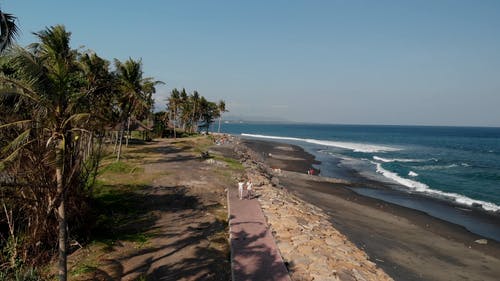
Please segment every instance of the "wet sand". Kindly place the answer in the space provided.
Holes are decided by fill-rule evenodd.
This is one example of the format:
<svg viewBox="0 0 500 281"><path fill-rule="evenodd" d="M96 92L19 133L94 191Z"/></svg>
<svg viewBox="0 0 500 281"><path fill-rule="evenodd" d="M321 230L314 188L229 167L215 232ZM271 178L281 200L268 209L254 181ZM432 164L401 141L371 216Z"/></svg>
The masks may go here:
<svg viewBox="0 0 500 281"><path fill-rule="evenodd" d="M488 239L488 243L484 245L473 242L483 238L468 231L464 228L430 216L425 213L357 194L350 189L351 184L339 184L315 179L311 180L303 175L313 164L317 164L313 156L296 146L268 141L252 140L244 140L245 145L257 152L270 167L296 172L301 174L285 173L279 177L281 185L302 199L321 208L328 214L333 225L370 256L369 258L396 280L500 280L500 243Z"/></svg>

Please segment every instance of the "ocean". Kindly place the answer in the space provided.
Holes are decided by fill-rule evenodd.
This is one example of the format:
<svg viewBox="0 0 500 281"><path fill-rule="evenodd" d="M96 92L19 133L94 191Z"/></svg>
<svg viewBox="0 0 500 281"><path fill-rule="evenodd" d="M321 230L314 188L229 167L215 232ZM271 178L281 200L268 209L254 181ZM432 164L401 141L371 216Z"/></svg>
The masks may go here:
<svg viewBox="0 0 500 281"><path fill-rule="evenodd" d="M426 212L437 217L463 226L474 232L500 241L500 230L491 225L482 225L465 214L468 210L473 209L496 215L500 214L500 128L478 127L387 126L363 125L286 124L252 123L224 123L221 131L247 138L265 139L296 144L317 157L322 163L318 166L323 176L339 177L351 180L351 174L345 171L354 171L365 178L391 186L389 190L378 190L360 188L355 192ZM454 210L443 210L439 204L440 201L454 205ZM459 206L464 206L465 217L455 211ZM422 203L421 197L435 199Z"/></svg>

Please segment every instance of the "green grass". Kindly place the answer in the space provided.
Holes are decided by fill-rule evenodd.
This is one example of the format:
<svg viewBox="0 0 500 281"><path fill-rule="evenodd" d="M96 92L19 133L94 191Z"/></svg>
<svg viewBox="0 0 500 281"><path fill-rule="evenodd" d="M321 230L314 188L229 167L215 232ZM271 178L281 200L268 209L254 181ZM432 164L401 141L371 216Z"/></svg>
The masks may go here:
<svg viewBox="0 0 500 281"><path fill-rule="evenodd" d="M236 170L244 170L244 168L242 164L237 160L232 158L223 157L219 156L216 156L215 159L218 160L225 162L228 166L230 168Z"/></svg>
<svg viewBox="0 0 500 281"><path fill-rule="evenodd" d="M114 162L107 165L103 167L100 171L101 174L110 173L116 173L114 174L123 173L131 173L142 172L144 168L133 166L123 161L119 161L121 162Z"/></svg>
<svg viewBox="0 0 500 281"><path fill-rule="evenodd" d="M98 264L96 263L86 264L88 263L85 263L77 265L74 269L73 268L70 272L70 275L74 277L77 277L81 275L89 273L94 272L98 269Z"/></svg>

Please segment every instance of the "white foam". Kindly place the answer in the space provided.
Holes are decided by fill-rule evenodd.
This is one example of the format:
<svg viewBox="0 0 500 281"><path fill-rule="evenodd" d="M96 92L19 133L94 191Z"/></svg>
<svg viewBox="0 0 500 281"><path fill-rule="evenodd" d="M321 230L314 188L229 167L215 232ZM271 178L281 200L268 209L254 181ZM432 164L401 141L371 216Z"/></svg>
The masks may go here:
<svg viewBox="0 0 500 281"><path fill-rule="evenodd" d="M413 168L420 170L438 170L449 169L454 168L459 166L456 164L450 164L448 165L431 165L415 167Z"/></svg>
<svg viewBox="0 0 500 281"><path fill-rule="evenodd" d="M372 153L377 152L396 151L401 149L392 147L377 145L358 143L331 141L311 139L298 138L290 137L284 137L263 135L255 134L247 134L243 133L240 135L258 138L274 139L283 140L301 141L309 143L341 148L351 150L355 152L359 152Z"/></svg>
<svg viewBox="0 0 500 281"><path fill-rule="evenodd" d="M419 176L418 175L418 174L412 171L409 171L408 176L415 177Z"/></svg>
<svg viewBox="0 0 500 281"><path fill-rule="evenodd" d="M397 173L391 172L387 170L382 167L381 163L371 162L376 165L376 172L377 172L390 179L402 185L410 188L411 190L423 192L429 189L429 188L430 187L423 183L409 179L404 178L400 177Z"/></svg>
<svg viewBox="0 0 500 281"><path fill-rule="evenodd" d="M427 160L417 159L409 159L393 158L395 159L388 158L384 158L377 156L373 156L373 159L379 161L388 163L391 162L424 162Z"/></svg>
<svg viewBox="0 0 500 281"><path fill-rule="evenodd" d="M433 189L431 189L428 185L414 180L408 179L401 177L396 173L385 170L380 163L371 162L376 165L376 171L386 177L397 183L409 188L412 191L423 193L429 195L440 198L449 200L457 203L462 205L471 206L481 206L484 210L489 211L495 212L500 211L500 206L493 203L480 200L473 199L463 195L455 193L445 192Z"/></svg>

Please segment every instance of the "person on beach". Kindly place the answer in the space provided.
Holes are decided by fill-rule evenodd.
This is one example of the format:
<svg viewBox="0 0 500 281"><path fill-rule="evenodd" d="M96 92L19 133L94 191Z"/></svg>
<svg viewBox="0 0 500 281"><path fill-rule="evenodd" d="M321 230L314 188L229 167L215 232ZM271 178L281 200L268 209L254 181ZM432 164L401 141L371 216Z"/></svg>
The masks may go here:
<svg viewBox="0 0 500 281"><path fill-rule="evenodd" d="M241 178L239 182L238 181L238 185L239 199L242 200L243 198L243 194L244 182Z"/></svg>
<svg viewBox="0 0 500 281"><path fill-rule="evenodd" d="M247 197L248 199L252 199L253 194L252 190L253 192L253 184L251 180L249 179L247 183L246 182L247 193Z"/></svg>

